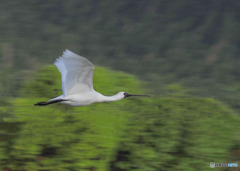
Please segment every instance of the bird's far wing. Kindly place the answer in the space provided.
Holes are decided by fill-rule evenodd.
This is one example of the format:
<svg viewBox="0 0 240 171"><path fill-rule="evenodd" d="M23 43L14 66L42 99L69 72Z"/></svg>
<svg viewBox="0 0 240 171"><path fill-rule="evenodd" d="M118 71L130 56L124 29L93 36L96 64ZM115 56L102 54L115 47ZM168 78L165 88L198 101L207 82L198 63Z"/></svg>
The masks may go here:
<svg viewBox="0 0 240 171"><path fill-rule="evenodd" d="M62 81L64 85L61 86L65 87L63 89L65 95L69 95L83 92L92 91L93 91L93 78L94 66L90 61L85 58L74 53L66 49L63 53L62 58L61 56L58 60L62 62L58 62L59 64L56 64L59 70L62 75ZM65 70L65 72L63 68L64 67L61 67L60 63L65 65Z"/></svg>
<svg viewBox="0 0 240 171"><path fill-rule="evenodd" d="M66 77L67 71L63 62L62 57L59 57L54 63L54 64L58 69L61 74L62 78L62 87L63 95L65 96L64 86L65 84Z"/></svg>

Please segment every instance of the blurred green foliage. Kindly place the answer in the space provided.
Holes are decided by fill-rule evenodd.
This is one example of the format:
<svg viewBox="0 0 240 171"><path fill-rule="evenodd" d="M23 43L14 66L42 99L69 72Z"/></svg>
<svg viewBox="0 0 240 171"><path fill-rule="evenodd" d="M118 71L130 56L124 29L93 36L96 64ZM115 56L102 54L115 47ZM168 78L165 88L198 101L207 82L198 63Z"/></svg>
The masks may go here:
<svg viewBox="0 0 240 171"><path fill-rule="evenodd" d="M221 103L212 99L177 98L163 99L156 99L146 104L152 107L148 107L139 105L130 108L140 114L134 118L127 128L124 135L118 145L117 154L115 158L111 163L111 170L170 170L184 170L188 171L197 170L211 170L209 161L226 161L229 155L229 149L233 147L234 141L239 138L235 131L239 129L239 117Z"/></svg>
<svg viewBox="0 0 240 171"><path fill-rule="evenodd" d="M208 161L224 161L229 157L230 149L234 148L239 142L238 134L239 130L239 119L237 115L220 102L210 99L178 98L129 98L109 103L98 103L83 107L71 107L59 104L50 105L46 107L34 107L33 104L41 99L46 100L58 96L60 92L56 93L53 89L61 89L60 75L55 66L48 65L39 69L34 75L33 79L26 82L20 91L21 97L10 100L12 106L5 106L1 109L10 113L13 117L4 117L5 122L0 124L0 169L24 170L67 171L90 170L101 171L110 170L114 171L125 170L205 170L211 169ZM97 66L94 75L94 87L100 92L109 95L125 90L135 93L144 93L139 80L134 76ZM178 85L169 85L166 89L174 92L179 91L181 96L185 89Z"/></svg>

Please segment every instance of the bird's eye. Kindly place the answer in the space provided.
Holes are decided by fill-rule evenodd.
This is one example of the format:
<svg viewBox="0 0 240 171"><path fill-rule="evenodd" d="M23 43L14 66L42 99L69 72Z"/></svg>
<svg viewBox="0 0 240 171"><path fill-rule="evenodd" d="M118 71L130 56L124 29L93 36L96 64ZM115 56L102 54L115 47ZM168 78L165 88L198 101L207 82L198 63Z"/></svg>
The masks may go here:
<svg viewBox="0 0 240 171"><path fill-rule="evenodd" d="M125 91L124 93L124 97L126 95Z"/></svg>

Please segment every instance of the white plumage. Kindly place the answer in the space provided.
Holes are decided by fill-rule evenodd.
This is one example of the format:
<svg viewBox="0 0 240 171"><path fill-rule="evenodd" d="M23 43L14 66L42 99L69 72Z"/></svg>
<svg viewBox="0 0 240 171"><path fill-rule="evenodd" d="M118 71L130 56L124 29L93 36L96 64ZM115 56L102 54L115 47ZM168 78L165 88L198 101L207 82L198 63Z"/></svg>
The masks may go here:
<svg viewBox="0 0 240 171"><path fill-rule="evenodd" d="M85 58L74 53L69 50L65 50L62 56L57 59L54 64L58 69L61 74L62 78L62 87L63 95L57 97L53 99L49 100L49 102L39 102L35 105L43 106L54 103L59 102L63 104L74 106L83 106L88 105L95 102L108 102L113 101L120 100L126 97L135 96L150 96L146 95L134 95L123 92L119 92L119 93L113 96L105 96L95 91L93 87L93 79L94 65L90 61Z"/></svg>

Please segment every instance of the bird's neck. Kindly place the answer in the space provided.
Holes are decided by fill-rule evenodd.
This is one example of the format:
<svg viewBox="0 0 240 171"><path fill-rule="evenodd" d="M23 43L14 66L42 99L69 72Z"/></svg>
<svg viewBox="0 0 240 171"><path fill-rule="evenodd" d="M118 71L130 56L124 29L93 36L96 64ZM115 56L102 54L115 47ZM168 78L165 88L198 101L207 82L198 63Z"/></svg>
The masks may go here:
<svg viewBox="0 0 240 171"><path fill-rule="evenodd" d="M110 96L106 96L101 94L97 92L97 101L100 102L108 102L120 100L122 99L120 97L116 95Z"/></svg>

